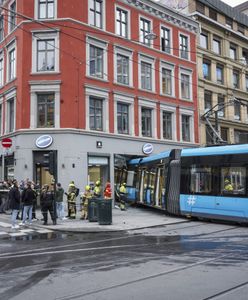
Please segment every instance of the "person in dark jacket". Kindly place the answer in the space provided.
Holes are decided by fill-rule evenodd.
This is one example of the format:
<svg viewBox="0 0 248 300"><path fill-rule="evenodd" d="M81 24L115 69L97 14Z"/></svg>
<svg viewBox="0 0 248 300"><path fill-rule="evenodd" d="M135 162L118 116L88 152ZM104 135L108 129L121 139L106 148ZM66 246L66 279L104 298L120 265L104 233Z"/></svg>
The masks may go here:
<svg viewBox="0 0 248 300"><path fill-rule="evenodd" d="M9 201L10 209L12 209L11 221L12 225L12 229L18 229L19 227L20 226L16 224L17 217L18 211L19 213L21 197L20 192L18 186L18 182L15 180L13 180L13 185L10 190L9 193Z"/></svg>
<svg viewBox="0 0 248 300"><path fill-rule="evenodd" d="M54 212L54 192L53 192L49 190L49 186L47 185L48 184L44 185L42 190L40 200L42 213L44 218L44 222L43 225L47 225L48 215L48 211L49 211L51 218L53 222L53 225L56 225L56 215Z"/></svg>
<svg viewBox="0 0 248 300"><path fill-rule="evenodd" d="M19 224L22 225L26 225L26 220L28 217L28 224L31 225L32 225L32 211L33 203L36 198L36 193L32 188L32 182L28 181L27 184L27 188L23 191L22 195L23 207L24 205L23 212L23 216L22 223Z"/></svg>

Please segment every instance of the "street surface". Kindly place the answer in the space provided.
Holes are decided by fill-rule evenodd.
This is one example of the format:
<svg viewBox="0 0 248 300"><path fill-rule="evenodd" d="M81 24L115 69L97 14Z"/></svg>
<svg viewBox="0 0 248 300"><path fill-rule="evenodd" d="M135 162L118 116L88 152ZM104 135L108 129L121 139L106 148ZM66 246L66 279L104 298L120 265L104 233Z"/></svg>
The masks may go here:
<svg viewBox="0 0 248 300"><path fill-rule="evenodd" d="M248 288L248 228L231 225L208 223L194 221L190 222L119 233L64 233L53 231L43 232L33 228L24 235L14 236L7 234L4 225L0 226L0 277L0 299L29 300L51 300L55 299L64 300L70 299L99 300L139 299L200 300L214 299L237 300L247 300Z"/></svg>

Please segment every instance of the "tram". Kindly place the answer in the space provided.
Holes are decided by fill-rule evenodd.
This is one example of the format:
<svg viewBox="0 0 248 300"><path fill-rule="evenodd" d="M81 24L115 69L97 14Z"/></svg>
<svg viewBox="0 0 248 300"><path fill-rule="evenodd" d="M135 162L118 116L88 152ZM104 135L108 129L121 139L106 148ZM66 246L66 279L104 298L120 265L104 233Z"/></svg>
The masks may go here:
<svg viewBox="0 0 248 300"><path fill-rule="evenodd" d="M159 154L148 157L133 159L129 161L125 173L125 180L127 183L129 200L144 205L160 209L177 216L197 217L198 218L233 221L241 223L248 223L248 144L236 145L216 146L203 148L177 149L166 151Z"/></svg>

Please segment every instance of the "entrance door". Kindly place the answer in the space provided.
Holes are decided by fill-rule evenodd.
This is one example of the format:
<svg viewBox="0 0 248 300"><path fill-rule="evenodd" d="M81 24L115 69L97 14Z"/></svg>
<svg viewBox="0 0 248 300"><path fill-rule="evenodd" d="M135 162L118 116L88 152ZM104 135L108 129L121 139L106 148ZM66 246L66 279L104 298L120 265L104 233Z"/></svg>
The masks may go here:
<svg viewBox="0 0 248 300"><path fill-rule="evenodd" d="M104 187L106 183L106 182L110 180L109 163L109 158L107 157L99 157L89 156L88 159L88 184L92 187L94 186L96 181L100 180L102 188L103 187Z"/></svg>

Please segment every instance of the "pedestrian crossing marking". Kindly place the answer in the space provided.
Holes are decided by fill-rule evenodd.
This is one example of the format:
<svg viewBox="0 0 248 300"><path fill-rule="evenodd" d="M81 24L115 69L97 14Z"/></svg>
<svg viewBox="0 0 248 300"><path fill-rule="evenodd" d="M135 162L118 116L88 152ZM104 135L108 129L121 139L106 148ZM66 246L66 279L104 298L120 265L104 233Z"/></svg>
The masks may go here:
<svg viewBox="0 0 248 300"><path fill-rule="evenodd" d="M3 235L9 234L5 232L0 232L0 236Z"/></svg>
<svg viewBox="0 0 248 300"><path fill-rule="evenodd" d="M34 232L34 230L32 229L21 229L19 230L20 232L29 233Z"/></svg>
<svg viewBox="0 0 248 300"><path fill-rule="evenodd" d="M35 231L42 234L43 233L49 233L54 232L52 230L44 229L39 229L41 230L37 230Z"/></svg>
<svg viewBox="0 0 248 300"><path fill-rule="evenodd" d="M15 233L9 233L7 234L13 237L24 236L28 235L26 233L22 232L17 232Z"/></svg>
<svg viewBox="0 0 248 300"><path fill-rule="evenodd" d="M0 222L0 226L6 228L12 227L11 226L11 224L3 222Z"/></svg>

